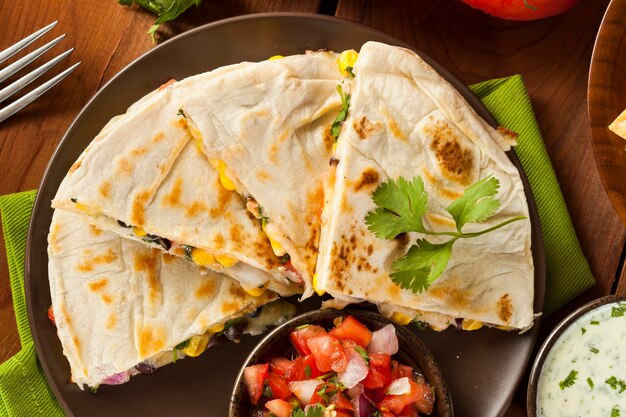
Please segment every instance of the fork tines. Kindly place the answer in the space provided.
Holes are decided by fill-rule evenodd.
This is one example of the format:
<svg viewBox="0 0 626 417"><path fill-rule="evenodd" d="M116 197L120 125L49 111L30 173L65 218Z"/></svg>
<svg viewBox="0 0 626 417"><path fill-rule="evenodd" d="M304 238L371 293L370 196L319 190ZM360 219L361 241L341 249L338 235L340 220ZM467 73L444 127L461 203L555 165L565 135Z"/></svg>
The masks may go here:
<svg viewBox="0 0 626 417"><path fill-rule="evenodd" d="M13 114L29 104L63 79L73 71L81 63L78 62L60 73L48 81L4 108L0 110L0 123ZM0 103L32 82L66 57L75 49L70 48L38 68L23 76L11 84L0 90ZM0 83L26 66L53 47L65 37L65 33L55 39L40 47L11 64L0 70ZM53 28L59 21L55 21L6 49L0 52L0 64L41 37Z"/></svg>

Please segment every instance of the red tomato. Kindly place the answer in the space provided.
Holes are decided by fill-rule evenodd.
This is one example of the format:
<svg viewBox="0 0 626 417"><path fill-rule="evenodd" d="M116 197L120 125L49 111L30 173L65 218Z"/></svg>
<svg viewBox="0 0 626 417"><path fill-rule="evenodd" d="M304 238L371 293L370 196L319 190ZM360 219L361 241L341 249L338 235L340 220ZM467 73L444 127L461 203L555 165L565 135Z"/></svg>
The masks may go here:
<svg viewBox="0 0 626 417"><path fill-rule="evenodd" d="M372 332L367 327L351 316L347 316L338 326L331 330L329 334L339 339L353 341L365 349L370 342L372 337Z"/></svg>
<svg viewBox="0 0 626 417"><path fill-rule="evenodd" d="M317 367L315 359L313 355L308 355L303 358L304 372L306 379L314 379L321 375L321 371Z"/></svg>
<svg viewBox="0 0 626 417"><path fill-rule="evenodd" d="M244 370L244 381L248 391L252 404L256 405L261 397L263 392L264 383L268 376L269 364L260 364L246 367Z"/></svg>
<svg viewBox="0 0 626 417"><path fill-rule="evenodd" d="M53 309L51 304L47 311L47 315L49 319L55 327L56 325L56 323Z"/></svg>
<svg viewBox="0 0 626 417"><path fill-rule="evenodd" d="M270 372L267 379L267 383L272 393L272 398L275 399L288 400L291 396L291 392L288 385L286 380L281 376L273 372Z"/></svg>
<svg viewBox="0 0 626 417"><path fill-rule="evenodd" d="M322 334L308 339L307 345L315 359L317 367L321 372L330 372L331 370L337 372L343 372L347 366L348 360L348 356L345 352L340 342L333 336L326 334Z"/></svg>
<svg viewBox="0 0 626 417"><path fill-rule="evenodd" d="M397 417L394 414L387 410L382 410L381 413L381 417Z"/></svg>
<svg viewBox="0 0 626 417"><path fill-rule="evenodd" d="M326 406L326 402L325 401L317 392L314 392L309 402L309 405L320 404Z"/></svg>
<svg viewBox="0 0 626 417"><path fill-rule="evenodd" d="M297 329L290 333L290 338L292 343L294 347L300 355L307 355L311 353L311 351L308 346L307 343L310 338L322 334L326 334L326 331L322 327L314 325L310 325L303 328Z"/></svg>
<svg viewBox="0 0 626 417"><path fill-rule="evenodd" d="M278 417L289 417L294 407L292 404L283 400L279 399L275 399L267 402L265 406L270 412L274 414Z"/></svg>
<svg viewBox="0 0 626 417"><path fill-rule="evenodd" d="M286 358L282 357L275 357L270 362L270 371L278 374L284 377L286 373L292 362Z"/></svg>
<svg viewBox="0 0 626 417"><path fill-rule="evenodd" d="M419 386L416 382L410 380L409 383L411 387L411 391L409 393L401 395L386 395L384 399L380 402L380 408L389 410L398 415L402 412L405 407L418 401L424 395L423 388Z"/></svg>
<svg viewBox="0 0 626 417"><path fill-rule="evenodd" d="M420 417L418 412L414 404L408 404L398 415L398 417Z"/></svg>
<svg viewBox="0 0 626 417"><path fill-rule="evenodd" d="M434 402L435 400L433 391L424 378L419 378L417 382L416 381L417 397L418 397L414 404L419 412L429 415L432 413L434 406Z"/></svg>
<svg viewBox="0 0 626 417"><path fill-rule="evenodd" d="M344 395L340 393L337 393L330 399L329 404L334 404L336 409L339 410L343 410L354 411L354 407L348 398Z"/></svg>
<svg viewBox="0 0 626 417"><path fill-rule="evenodd" d="M372 367L371 362L370 363L370 369L367 376L362 382L363 386L368 389L382 388L390 384L392 380L390 368L388 367L379 367L381 368Z"/></svg>
<svg viewBox="0 0 626 417"><path fill-rule="evenodd" d="M460 0L471 6L495 17L511 20L526 21L540 19L562 13L575 5L579 0Z"/></svg>
<svg viewBox="0 0 626 417"><path fill-rule="evenodd" d="M405 365L400 365L397 361L393 360L390 362L392 380L398 379L402 377L408 377L409 379L413 379L413 371L412 367Z"/></svg>

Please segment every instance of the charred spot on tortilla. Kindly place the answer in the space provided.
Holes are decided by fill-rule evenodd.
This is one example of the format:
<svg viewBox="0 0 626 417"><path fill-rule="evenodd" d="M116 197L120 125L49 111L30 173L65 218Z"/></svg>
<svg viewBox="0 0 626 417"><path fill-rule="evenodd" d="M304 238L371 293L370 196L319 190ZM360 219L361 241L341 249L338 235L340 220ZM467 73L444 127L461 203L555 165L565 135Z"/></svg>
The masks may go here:
<svg viewBox="0 0 626 417"><path fill-rule="evenodd" d="M136 157L138 157L144 155L148 152L148 149L145 147L138 147L140 148L136 148L131 151L131 156Z"/></svg>
<svg viewBox="0 0 626 417"><path fill-rule="evenodd" d="M405 140L407 139L406 135L399 126L397 122L390 116L389 115L386 122L387 126L394 137L401 140Z"/></svg>
<svg viewBox="0 0 626 417"><path fill-rule="evenodd" d="M137 193L132 202L131 221L137 226L143 227L145 222L145 206L148 202L150 196L150 192L146 190Z"/></svg>
<svg viewBox="0 0 626 417"><path fill-rule="evenodd" d="M462 147L459 139L449 126L444 122L439 122L425 128L425 132L433 137L431 145L431 149L435 154L442 172L452 179L463 185L469 185L472 181L472 168L474 163L474 159L470 150Z"/></svg>
<svg viewBox="0 0 626 417"><path fill-rule="evenodd" d="M158 132L152 137L151 141L154 143L158 143L165 139L165 134L162 132Z"/></svg>
<svg viewBox="0 0 626 417"><path fill-rule="evenodd" d="M508 293L502 296L498 301L497 306L497 312L500 319L506 323L510 323L509 322L512 316L513 311L513 307L512 300Z"/></svg>
<svg viewBox="0 0 626 417"><path fill-rule="evenodd" d="M355 192L357 192L364 188L378 185L380 179L380 175L375 169L371 168L366 168L361 174L354 187Z"/></svg>
<svg viewBox="0 0 626 417"><path fill-rule="evenodd" d="M163 350L165 348L166 336L166 332L164 328L160 326L153 329L153 328L147 326L139 331L138 350L141 357L148 357Z"/></svg>
<svg viewBox="0 0 626 417"><path fill-rule="evenodd" d="M111 330L116 326L117 322L117 316L114 314L116 313L111 313L108 317L105 326L106 329Z"/></svg>
<svg viewBox="0 0 626 417"><path fill-rule="evenodd" d="M428 213L427 212L426 217L431 224L435 224L449 228L451 227L455 227L456 224L453 219L434 213Z"/></svg>
<svg viewBox="0 0 626 417"><path fill-rule="evenodd" d="M102 294L101 297L102 301L106 304L111 304L113 302L113 298L108 294Z"/></svg>
<svg viewBox="0 0 626 417"><path fill-rule="evenodd" d="M111 184L109 181L105 181L99 186L98 190L99 194L103 197L108 198L110 197Z"/></svg>
<svg viewBox="0 0 626 417"><path fill-rule="evenodd" d="M215 294L216 290L216 282L212 279L208 279L204 282L195 290L194 295L196 299L210 298Z"/></svg>
<svg viewBox="0 0 626 417"><path fill-rule="evenodd" d="M147 253L136 255L133 260L133 267L136 272L142 272L146 274L147 282L149 290L149 296L150 302L154 305L161 295L162 291L162 287L159 279L158 270L158 253L151 251Z"/></svg>
<svg viewBox="0 0 626 417"><path fill-rule="evenodd" d="M117 164L116 173L119 175L129 175L131 174L133 169L133 165L131 163L127 158L123 157L118 160Z"/></svg>
<svg viewBox="0 0 626 417"><path fill-rule="evenodd" d="M408 233L399 233L393 240L395 241L400 245L404 246L408 244L410 239Z"/></svg>
<svg viewBox="0 0 626 417"><path fill-rule="evenodd" d="M271 176L267 171L263 170L259 170L258 172L257 170L257 177L260 181L265 182L271 180Z"/></svg>
<svg viewBox="0 0 626 417"><path fill-rule="evenodd" d="M163 263L168 264L175 262L176 258L177 257L169 253L163 253L162 255L162 259Z"/></svg>
<svg viewBox="0 0 626 417"><path fill-rule="evenodd" d="M365 116L363 116L358 120L353 123L353 127L356 132L361 140L367 139L368 135L369 136L380 127L380 122L377 121L373 123Z"/></svg>
<svg viewBox="0 0 626 417"><path fill-rule="evenodd" d="M94 270L94 265L99 265L108 264L113 262L118 259L117 254L110 248L103 254L94 256L86 259L82 262L77 265L76 269L80 272L90 272ZM84 254L90 257L91 251L85 251Z"/></svg>
<svg viewBox="0 0 626 417"><path fill-rule="evenodd" d="M201 202L195 201L186 207L185 212L185 216L188 217L195 217L205 211L209 211L208 207L203 203Z"/></svg>
<svg viewBox="0 0 626 417"><path fill-rule="evenodd" d="M88 286L91 291L96 292L103 290L108 284L108 279L106 278L101 278L101 279L88 283Z"/></svg>
<svg viewBox="0 0 626 417"><path fill-rule="evenodd" d="M222 215L226 209L229 202L234 192L226 189L222 186L220 182L219 177L215 177L216 184L214 188L218 193L216 204L208 210L211 217L217 217Z"/></svg>
<svg viewBox="0 0 626 417"><path fill-rule="evenodd" d="M461 309L465 308L470 305L470 301L466 293L453 285L441 285L439 286L431 286L428 291L428 294L433 297L441 299L446 301L446 304L450 305L451 308L456 309Z"/></svg>
<svg viewBox="0 0 626 417"><path fill-rule="evenodd" d="M95 226L90 224L89 227L90 232L95 236L97 236L101 235L102 231L102 230Z"/></svg>
<svg viewBox="0 0 626 417"><path fill-rule="evenodd" d="M72 173L76 171L80 167L82 163L82 159L80 159L73 163L69 170L69 173Z"/></svg>
<svg viewBox="0 0 626 417"><path fill-rule="evenodd" d="M170 206L175 207L181 205L181 199L180 199L182 191L183 180L180 178L176 178L170 192L163 197L163 203Z"/></svg>
<svg viewBox="0 0 626 417"><path fill-rule="evenodd" d="M519 135L518 133L502 126L498 126L497 130L503 135L505 136L508 141L512 144L515 144Z"/></svg>

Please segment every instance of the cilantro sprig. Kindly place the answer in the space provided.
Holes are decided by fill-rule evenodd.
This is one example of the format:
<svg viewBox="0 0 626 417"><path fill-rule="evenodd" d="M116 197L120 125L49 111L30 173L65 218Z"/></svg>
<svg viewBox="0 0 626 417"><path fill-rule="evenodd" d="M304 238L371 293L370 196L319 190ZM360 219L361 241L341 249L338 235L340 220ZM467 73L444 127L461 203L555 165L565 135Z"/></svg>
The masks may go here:
<svg viewBox="0 0 626 417"><path fill-rule="evenodd" d="M560 387L562 391L564 388L573 386L577 378L578 372L579 371L574 370L573 369L563 381L559 382L559 387Z"/></svg>
<svg viewBox="0 0 626 417"><path fill-rule="evenodd" d="M340 133L342 124L346 119L349 111L350 101L350 94L344 94L343 90L341 85L337 85L337 90L341 98L342 104L341 110L333 122L330 132L331 137L336 141Z"/></svg>
<svg viewBox="0 0 626 417"><path fill-rule="evenodd" d="M415 232L425 235L452 237L444 243L432 243L424 238L419 238L410 248L405 256L393 262L391 275L392 280L403 288L418 292L425 291L444 271L449 261L454 243L460 239L473 238L498 229L511 223L526 218L522 216L512 218L480 231L466 233L461 230L467 223L484 222L496 213L502 204L495 197L499 188L499 181L493 176L486 177L468 187L461 196L445 209L454 219L456 231L437 232L427 229L422 220L428 209L428 196L421 176L416 176L410 181L400 178L382 183L373 194L373 201L378 207L367 214L365 221L369 230L381 239L393 239L402 233Z"/></svg>
<svg viewBox="0 0 626 417"><path fill-rule="evenodd" d="M118 3L125 6L130 6L135 3L147 10L158 15L158 17L147 33L152 37L153 42L155 42L155 34L160 24L176 19L183 12L193 5L198 7L203 0L118 0Z"/></svg>

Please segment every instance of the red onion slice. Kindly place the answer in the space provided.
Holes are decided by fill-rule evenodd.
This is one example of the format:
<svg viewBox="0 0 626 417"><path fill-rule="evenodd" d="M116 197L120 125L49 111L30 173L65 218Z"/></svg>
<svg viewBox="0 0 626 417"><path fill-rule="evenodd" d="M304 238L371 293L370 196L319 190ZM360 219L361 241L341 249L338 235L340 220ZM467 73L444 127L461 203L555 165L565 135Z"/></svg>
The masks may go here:
<svg viewBox="0 0 626 417"><path fill-rule="evenodd" d="M110 376L104 379L101 383L101 384L108 385L120 385L125 383L129 381L130 377L130 371L125 371Z"/></svg>
<svg viewBox="0 0 626 417"><path fill-rule="evenodd" d="M391 323L372 333L372 338L367 348L368 353L393 355L397 353L399 348L398 340L395 332L395 328Z"/></svg>

